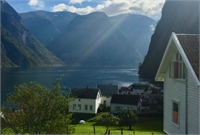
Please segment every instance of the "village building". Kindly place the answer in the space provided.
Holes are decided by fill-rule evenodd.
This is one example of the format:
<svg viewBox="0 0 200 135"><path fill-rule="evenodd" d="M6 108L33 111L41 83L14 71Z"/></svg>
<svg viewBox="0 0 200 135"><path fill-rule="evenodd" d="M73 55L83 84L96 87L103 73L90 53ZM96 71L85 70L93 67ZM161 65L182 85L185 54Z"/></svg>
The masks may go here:
<svg viewBox="0 0 200 135"><path fill-rule="evenodd" d="M142 107L141 101L140 100L140 96L138 95L117 94L113 94L111 101L111 108L110 112L115 114L120 112L123 111L127 111L127 109L136 110L134 111L139 111Z"/></svg>
<svg viewBox="0 0 200 135"><path fill-rule="evenodd" d="M199 35L187 34L178 34L172 33L166 49L159 67L155 79L157 81L164 81L164 123L163 127L166 134L200 134L200 112L199 114L200 106L200 79L199 73L200 68L199 63L199 54L200 56L199 47Z"/></svg>
<svg viewBox="0 0 200 135"><path fill-rule="evenodd" d="M117 94L118 92L118 85L114 85L110 84L111 85L97 85L97 88L100 89L102 95L101 98L101 104L102 104L107 107L110 106L110 102L113 94Z"/></svg>
<svg viewBox="0 0 200 135"><path fill-rule="evenodd" d="M96 88L92 88L86 87L88 88L73 88L71 91L73 97L75 97L75 99L71 101L70 102L69 112L80 113L85 113L96 114L99 106L100 106L101 102L101 93L100 89Z"/></svg>

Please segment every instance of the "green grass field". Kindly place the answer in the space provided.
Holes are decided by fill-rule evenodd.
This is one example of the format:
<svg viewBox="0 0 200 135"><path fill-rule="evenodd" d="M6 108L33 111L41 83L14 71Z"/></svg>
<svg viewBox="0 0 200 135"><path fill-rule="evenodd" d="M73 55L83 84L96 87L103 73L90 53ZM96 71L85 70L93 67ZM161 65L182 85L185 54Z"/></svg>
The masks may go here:
<svg viewBox="0 0 200 135"><path fill-rule="evenodd" d="M163 122L162 118L157 118L153 119L139 119L138 123L132 127L135 130L128 130L128 127L122 127L123 129L123 134L127 134L128 135L132 134L141 135L139 134L148 135L152 135L152 132L155 135L159 135L164 134L163 129ZM95 123L94 121L100 117L100 115L96 115L98 116L88 119L87 119L85 124L74 124L75 128L75 134L94 134L94 130L93 125L95 125ZM121 134L121 128L118 126L111 126L112 127L109 127L111 135L112 134ZM106 130L106 127L104 126L97 126L96 124L95 128L96 134L104 134Z"/></svg>

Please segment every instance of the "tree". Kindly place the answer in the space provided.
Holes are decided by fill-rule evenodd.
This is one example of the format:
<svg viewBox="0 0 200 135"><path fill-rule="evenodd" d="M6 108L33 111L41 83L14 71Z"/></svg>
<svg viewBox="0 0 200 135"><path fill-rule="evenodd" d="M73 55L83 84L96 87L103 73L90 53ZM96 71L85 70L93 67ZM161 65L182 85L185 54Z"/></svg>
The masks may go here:
<svg viewBox="0 0 200 135"><path fill-rule="evenodd" d="M132 109L127 109L127 111L123 112L120 113L119 116L120 117L119 126L128 126L130 131L132 129L132 125L136 124L138 120L138 118L135 111L131 110Z"/></svg>
<svg viewBox="0 0 200 135"><path fill-rule="evenodd" d="M118 117L113 115L114 114L108 113L104 113L106 114L102 114L98 122L97 123L101 124L106 126L106 131L108 131L109 126L116 125L118 125L119 119Z"/></svg>
<svg viewBox="0 0 200 135"><path fill-rule="evenodd" d="M9 95L5 105L2 109L7 125L17 134L21 133L22 134L28 133L31 134L65 134L68 132L73 131L69 127L70 121L71 123L71 118L72 114L68 112L69 104L72 98L70 92L66 93L66 92L61 91L60 78L55 81L52 89L48 89L41 85L34 82L30 82L29 85L25 84L22 84L16 87L14 93Z"/></svg>

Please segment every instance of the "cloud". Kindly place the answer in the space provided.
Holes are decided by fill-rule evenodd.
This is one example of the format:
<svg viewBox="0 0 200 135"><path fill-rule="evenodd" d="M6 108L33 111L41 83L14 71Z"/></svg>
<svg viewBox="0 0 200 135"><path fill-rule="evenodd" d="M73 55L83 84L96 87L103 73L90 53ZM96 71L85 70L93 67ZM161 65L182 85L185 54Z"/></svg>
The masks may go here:
<svg viewBox="0 0 200 135"><path fill-rule="evenodd" d="M160 13L164 4L165 0L139 0L141 1L137 1L132 4L130 8L131 11L136 13L140 13L145 15L150 16Z"/></svg>
<svg viewBox="0 0 200 135"><path fill-rule="evenodd" d="M83 4L81 3L85 1L83 0L70 0L69 4Z"/></svg>
<svg viewBox="0 0 200 135"><path fill-rule="evenodd" d="M45 5L43 1L39 0L30 0L28 3L28 5L32 7L33 8L37 9L41 9L44 8Z"/></svg>
<svg viewBox="0 0 200 135"><path fill-rule="evenodd" d="M92 0L70 0L69 3L70 4L80 4L80 5L84 2L90 2Z"/></svg>
<svg viewBox="0 0 200 135"><path fill-rule="evenodd" d="M80 14L83 15L88 14L95 11L94 8L93 8L89 6L88 6L84 8L77 8L73 6L69 6L63 3L59 4L53 7L52 11L54 12L63 11L67 11Z"/></svg>
<svg viewBox="0 0 200 135"><path fill-rule="evenodd" d="M89 6L85 7L81 7L70 6L63 3L57 5L52 8L53 13L54 12L59 11L66 11L73 12L77 13L81 15L87 14L92 12L99 11L105 12L108 16L112 16L124 13L133 13L140 14L148 16L157 16L161 11L164 4L165 0L122 0L101 0L103 1L98 1L98 4L94 7ZM83 2L93 2L95 1L87 0L70 0L70 4L75 4L79 3L80 4Z"/></svg>

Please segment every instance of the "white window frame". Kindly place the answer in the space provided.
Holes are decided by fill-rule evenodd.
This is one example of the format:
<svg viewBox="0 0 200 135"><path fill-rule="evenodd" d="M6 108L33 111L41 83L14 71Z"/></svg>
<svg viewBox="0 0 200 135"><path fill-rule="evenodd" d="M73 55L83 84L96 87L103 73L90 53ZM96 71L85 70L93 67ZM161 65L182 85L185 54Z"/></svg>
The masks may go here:
<svg viewBox="0 0 200 135"><path fill-rule="evenodd" d="M181 56L180 53L177 53L176 56L176 60L178 63L178 78L181 79L185 79L186 75L185 77L186 74L185 73L185 68L186 68Z"/></svg>
<svg viewBox="0 0 200 135"><path fill-rule="evenodd" d="M186 76L186 68L185 63L184 63L180 54L181 53L176 53L176 60L175 62L171 62L169 66L170 67L169 70L170 70L169 72L169 76L170 78L174 78L178 79L185 80Z"/></svg>

